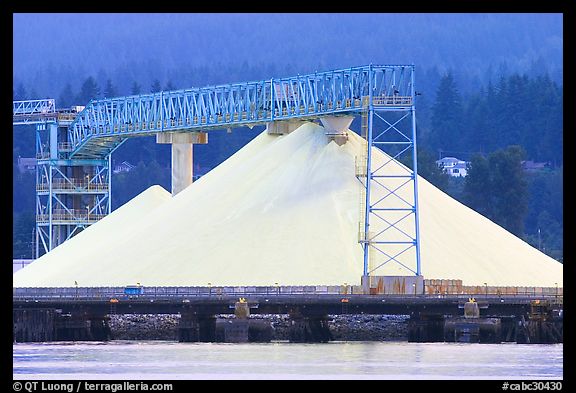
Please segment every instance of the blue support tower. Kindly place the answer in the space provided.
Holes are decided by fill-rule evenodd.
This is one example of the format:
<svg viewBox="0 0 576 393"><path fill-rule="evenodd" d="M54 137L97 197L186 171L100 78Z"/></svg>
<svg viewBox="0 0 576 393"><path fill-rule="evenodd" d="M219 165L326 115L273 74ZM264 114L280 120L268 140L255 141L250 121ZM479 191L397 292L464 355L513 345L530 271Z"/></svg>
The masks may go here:
<svg viewBox="0 0 576 393"><path fill-rule="evenodd" d="M414 98L414 66L391 69L388 75L375 73L369 82L369 96L364 98L367 102L362 113L362 135L366 137L366 156L361 158L357 168L357 175L364 185L365 191L362 206L363 219L359 231L360 241L363 245L364 255L363 277L367 283L367 276L378 275L379 269L389 263L397 263L404 273L421 276L417 172L416 128ZM373 148L378 148L388 154L390 159L378 167L373 161ZM402 171L398 173L397 160L408 156L413 164L413 169L401 165ZM383 124L383 129L375 131L375 118ZM381 224L385 227L376 231L370 230L376 224ZM385 195L376 200L375 195L380 192ZM402 229L398 227L400 223L408 224ZM384 95L376 93L382 91L390 93ZM406 191L411 197L406 198Z"/></svg>
<svg viewBox="0 0 576 393"><path fill-rule="evenodd" d="M110 196L111 164L110 155L91 159L70 159L66 156L70 151L70 144L66 142L68 133L68 127L77 114L75 109L57 110L53 99L44 100L16 101L13 104L13 125L36 124L36 199L35 258L49 251L105 216L111 212Z"/></svg>

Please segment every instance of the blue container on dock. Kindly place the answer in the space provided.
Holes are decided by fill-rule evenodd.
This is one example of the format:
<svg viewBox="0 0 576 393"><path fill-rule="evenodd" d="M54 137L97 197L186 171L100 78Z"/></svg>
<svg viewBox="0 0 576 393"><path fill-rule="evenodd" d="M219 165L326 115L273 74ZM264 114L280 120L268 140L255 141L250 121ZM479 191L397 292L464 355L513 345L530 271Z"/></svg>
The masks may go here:
<svg viewBox="0 0 576 393"><path fill-rule="evenodd" d="M129 295L139 295L143 293L143 287L139 286L126 286L124 290L124 294Z"/></svg>

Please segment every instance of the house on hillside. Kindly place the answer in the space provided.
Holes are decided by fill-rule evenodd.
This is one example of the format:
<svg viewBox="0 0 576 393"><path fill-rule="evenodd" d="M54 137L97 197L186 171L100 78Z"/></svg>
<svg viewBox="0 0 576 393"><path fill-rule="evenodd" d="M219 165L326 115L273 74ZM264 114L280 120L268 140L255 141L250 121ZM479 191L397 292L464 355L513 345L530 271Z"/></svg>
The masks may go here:
<svg viewBox="0 0 576 393"><path fill-rule="evenodd" d="M18 168L21 174L27 171L30 172L34 172L36 168L36 158L32 158L22 157L18 156Z"/></svg>
<svg viewBox="0 0 576 393"><path fill-rule="evenodd" d="M465 177L467 174L467 166L468 162L459 159L454 157L445 157L436 161L437 167L443 168L449 176L458 177Z"/></svg>
<svg viewBox="0 0 576 393"><path fill-rule="evenodd" d="M523 170L527 172L539 172L547 170L551 168L551 163L549 162L537 162L529 160L525 160L527 161L521 161L521 165Z"/></svg>
<svg viewBox="0 0 576 393"><path fill-rule="evenodd" d="M122 163L115 166L113 170L113 173L116 174L124 172L130 172L133 168L134 170L135 166L131 164L127 161L123 161Z"/></svg>

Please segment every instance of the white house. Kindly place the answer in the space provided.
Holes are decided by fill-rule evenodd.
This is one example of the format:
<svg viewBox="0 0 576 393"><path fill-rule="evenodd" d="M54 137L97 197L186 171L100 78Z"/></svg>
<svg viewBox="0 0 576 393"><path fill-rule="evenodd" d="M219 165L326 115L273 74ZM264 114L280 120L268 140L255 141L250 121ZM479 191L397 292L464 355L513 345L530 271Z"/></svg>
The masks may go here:
<svg viewBox="0 0 576 393"><path fill-rule="evenodd" d="M124 172L130 172L133 168L134 170L135 166L126 161L124 161L120 164L115 166L113 170L113 173L116 174Z"/></svg>
<svg viewBox="0 0 576 393"><path fill-rule="evenodd" d="M36 168L36 158L32 158L20 157L19 155L18 160L18 168L21 173L25 172L26 171L30 172L34 172Z"/></svg>
<svg viewBox="0 0 576 393"><path fill-rule="evenodd" d="M448 175L455 177L465 177L467 174L467 169L466 169L468 162L458 159L454 157L445 157L436 161L437 165L445 170Z"/></svg>

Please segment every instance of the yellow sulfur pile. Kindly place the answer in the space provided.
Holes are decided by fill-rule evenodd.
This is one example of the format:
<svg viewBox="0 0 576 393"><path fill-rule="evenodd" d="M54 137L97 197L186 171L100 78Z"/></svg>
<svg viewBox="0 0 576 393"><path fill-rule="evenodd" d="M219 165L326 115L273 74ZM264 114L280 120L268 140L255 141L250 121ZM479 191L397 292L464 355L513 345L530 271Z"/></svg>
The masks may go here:
<svg viewBox="0 0 576 393"><path fill-rule="evenodd" d="M139 283L146 286L269 285L322 285L359 284L363 269L363 251L358 239L363 186L355 175L355 164L365 147L365 140L350 130L348 142L340 146L326 138L323 127L313 123L306 123L288 135L276 136L264 132L215 169L173 197L158 185L150 188L99 222L13 275L13 287L72 287L76 281L79 286L121 286ZM419 184L421 263L423 278L461 279L465 285L516 286L562 286L562 265L439 190L420 177ZM390 261L374 273L378 275L411 275L410 270ZM374 165L379 166L391 159L376 148L373 153ZM401 164L394 161L386 166L388 173L405 173ZM374 267L386 259L381 253L374 253L369 266ZM399 257L409 267L414 266L413 255L408 252ZM396 226L410 233L413 222L405 219ZM369 232L376 233L386 224L374 220ZM382 188L374 187L373 201L382 197ZM406 188L400 195L409 201L411 188Z"/></svg>

